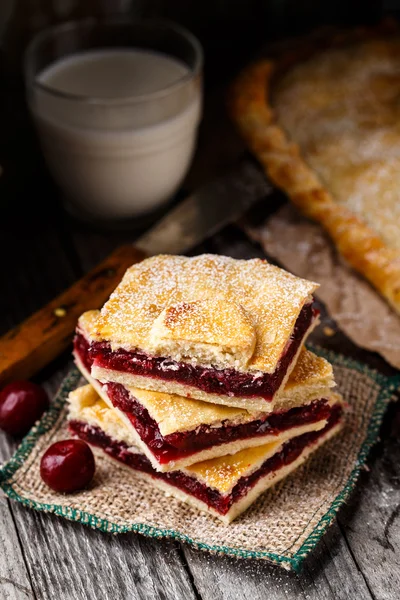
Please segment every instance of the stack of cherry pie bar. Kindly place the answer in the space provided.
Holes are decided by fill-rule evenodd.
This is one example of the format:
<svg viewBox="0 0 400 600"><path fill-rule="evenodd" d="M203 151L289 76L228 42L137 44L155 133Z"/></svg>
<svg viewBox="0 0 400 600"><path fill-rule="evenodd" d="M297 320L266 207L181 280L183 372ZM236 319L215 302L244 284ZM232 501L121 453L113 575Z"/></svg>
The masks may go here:
<svg viewBox="0 0 400 600"><path fill-rule="evenodd" d="M74 346L76 363L89 384L72 392L69 398L69 426L72 433L133 470L146 485L152 485L229 523L252 504L264 491L285 477L305 461L308 456L336 433L342 425L343 401L333 390L334 382L331 365L305 348L304 342L319 320L311 296L318 285L294 276L264 260L236 260L225 256L203 255L192 258L162 255L150 258L130 268L101 311L86 312L79 320Z"/></svg>

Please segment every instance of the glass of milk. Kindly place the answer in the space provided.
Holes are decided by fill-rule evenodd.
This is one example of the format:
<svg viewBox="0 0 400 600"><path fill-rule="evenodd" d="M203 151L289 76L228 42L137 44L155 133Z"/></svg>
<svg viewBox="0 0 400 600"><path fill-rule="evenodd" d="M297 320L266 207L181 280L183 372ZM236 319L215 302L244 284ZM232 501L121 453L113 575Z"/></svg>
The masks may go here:
<svg viewBox="0 0 400 600"><path fill-rule="evenodd" d="M25 73L28 102L36 124L44 154L52 174L65 193L68 209L82 218L107 221L124 220L151 212L170 198L178 189L192 160L201 113L202 94L201 90L202 50L196 38L186 30L170 22L148 20L99 22L89 20L68 23L45 30L33 40L27 50L25 61Z"/></svg>

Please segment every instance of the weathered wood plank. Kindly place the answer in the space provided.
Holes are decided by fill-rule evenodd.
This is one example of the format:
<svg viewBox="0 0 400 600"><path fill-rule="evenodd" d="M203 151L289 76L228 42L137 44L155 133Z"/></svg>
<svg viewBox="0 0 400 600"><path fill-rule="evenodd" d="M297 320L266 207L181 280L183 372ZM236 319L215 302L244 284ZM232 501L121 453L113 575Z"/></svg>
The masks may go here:
<svg viewBox="0 0 400 600"><path fill-rule="evenodd" d="M10 502L0 491L0 598L7 600L20 600L28 598L34 598L34 595L25 564L24 558L10 506ZM4 434L0 434L0 462L6 462L12 454L15 449L17 444L10 438Z"/></svg>
<svg viewBox="0 0 400 600"><path fill-rule="evenodd" d="M276 600L280 600L296 598L308 600L367 600L372 598L367 586L350 553L337 525L334 525L312 556L306 563L300 576L260 561L249 561L207 556L185 547L185 555L193 576L194 583L204 600Z"/></svg>
<svg viewBox="0 0 400 600"><path fill-rule="evenodd" d="M123 244L133 243L138 235L138 231L122 231L124 232L112 231L91 230L86 226L82 224L77 225L75 223L70 232L73 247L77 260L81 266L83 272L86 272L102 261L107 256L116 248Z"/></svg>
<svg viewBox="0 0 400 600"><path fill-rule="evenodd" d="M27 570L20 542L18 537L17 530L13 517L10 502L0 491L0 598L7 600L19 600L35 597L33 591ZM0 432L0 464L5 462L11 457L17 446L17 442L5 434Z"/></svg>
<svg viewBox="0 0 400 600"><path fill-rule="evenodd" d="M0 555L0 597L4 600L14 600L31 599L35 597L32 588L26 568L17 533L10 509L9 502L6 498L0 497L0 546L1 550Z"/></svg>
<svg viewBox="0 0 400 600"><path fill-rule="evenodd" d="M128 598L134 600L194 600L195 596L188 576L182 565L177 549L173 542L149 540L134 534L114 536L101 533L53 516L30 512L19 506L14 506L14 512L32 578L32 583L38 597L42 600L53 600L58 597L67 600L124 600Z"/></svg>
<svg viewBox="0 0 400 600"><path fill-rule="evenodd" d="M6 498L0 496L0 598L7 600L13 600L40 597L39 592L36 596L32 587L29 573L27 569L25 551L21 544L18 531L14 517L15 505ZM2 462L6 462L14 452L19 442L0 432L0 458ZM53 397L67 371L71 367L71 363L58 370L44 385L49 397Z"/></svg>
<svg viewBox="0 0 400 600"><path fill-rule="evenodd" d="M382 432L383 443L374 451L375 461L369 461L372 465L370 473L364 475L356 493L346 509L340 516L340 524L355 559L363 573L369 587L376 598L380 600L390 600L399 597L400 583L400 445L400 406L394 404L388 412Z"/></svg>

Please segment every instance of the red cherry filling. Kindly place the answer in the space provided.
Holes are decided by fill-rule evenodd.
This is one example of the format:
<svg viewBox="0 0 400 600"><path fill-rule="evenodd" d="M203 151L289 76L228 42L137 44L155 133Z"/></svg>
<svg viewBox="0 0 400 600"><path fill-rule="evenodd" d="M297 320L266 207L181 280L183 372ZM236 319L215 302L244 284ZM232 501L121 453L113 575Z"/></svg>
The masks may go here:
<svg viewBox="0 0 400 600"><path fill-rule="evenodd" d="M166 464L171 461L178 460L194 453L213 446L251 437L270 435L274 435L291 428L329 418L331 408L325 399L318 400L308 405L294 408L284 412L270 414L262 419L255 420L249 423L234 425L223 424L222 426L213 428L207 425L202 425L191 431L173 433L164 437L160 432L157 422L153 420L144 406L140 404L124 386L114 383L109 383L105 385L106 392L113 405L123 411L131 422L141 438L149 448L160 464Z"/></svg>
<svg viewBox="0 0 400 600"><path fill-rule="evenodd" d="M128 351L123 349L112 350L111 345L107 342L94 342L90 344L78 330L74 343L75 349L86 368L90 371L93 364L98 367L143 376L176 382L195 387L207 393L245 397L263 397L267 401L271 401L274 395L279 388L307 332L319 312L309 302L302 309L295 324L291 337L281 357L274 373L257 374L237 371L233 369L217 369L175 361L165 357L151 356L139 350Z"/></svg>
<svg viewBox="0 0 400 600"><path fill-rule="evenodd" d="M17 436L21 436L27 433L34 424L42 415L44 411L48 408L49 402L47 394L40 386L28 381L16 381L4 387L0 394L0 428L12 435Z"/></svg>
<svg viewBox="0 0 400 600"><path fill-rule="evenodd" d="M95 462L92 450L85 441L78 440L64 440L53 444L46 451L41 460L40 469L41 476L44 482L52 489L57 492L66 493L77 491L87 486L91 481L94 475L95 469Z"/></svg>

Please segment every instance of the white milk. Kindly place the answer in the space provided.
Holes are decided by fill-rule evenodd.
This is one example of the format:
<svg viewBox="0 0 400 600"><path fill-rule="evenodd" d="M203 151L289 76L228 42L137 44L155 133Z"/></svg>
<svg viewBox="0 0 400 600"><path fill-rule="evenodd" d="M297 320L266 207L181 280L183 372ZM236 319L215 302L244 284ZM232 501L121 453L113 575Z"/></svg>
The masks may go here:
<svg viewBox="0 0 400 600"><path fill-rule="evenodd" d="M176 59L161 53L131 49L115 49L77 53L55 62L39 74L36 80L61 94L50 94L35 85L30 107L35 115L45 155L55 177L73 201L78 202L86 213L103 218L121 218L137 215L154 209L174 194L186 173L193 154L201 109L201 92L199 79L191 79L189 68Z"/></svg>

